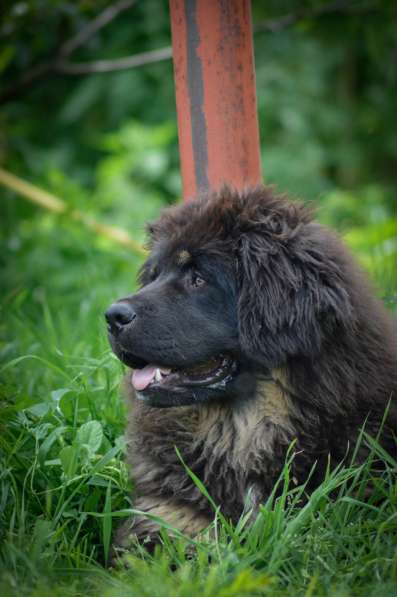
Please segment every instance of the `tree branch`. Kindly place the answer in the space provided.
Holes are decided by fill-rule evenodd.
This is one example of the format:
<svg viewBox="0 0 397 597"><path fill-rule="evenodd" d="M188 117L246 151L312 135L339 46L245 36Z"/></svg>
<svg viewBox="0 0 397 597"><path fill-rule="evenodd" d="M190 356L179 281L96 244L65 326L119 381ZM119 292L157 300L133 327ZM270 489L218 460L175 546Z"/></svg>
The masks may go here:
<svg viewBox="0 0 397 597"><path fill-rule="evenodd" d="M163 48L117 59L92 61L76 63L68 61L60 61L57 66L57 71L70 75L82 75L112 72L134 68L155 62L166 60L172 58L172 47L165 47ZM367 6L357 3L352 3L348 0L333 0L333 1L319 7L309 12L300 11L287 14L275 19L268 19L258 23L254 27L254 32L269 31L275 33L291 26L303 18L314 19L328 14L337 13L355 13L367 11L375 7L371 2Z"/></svg>
<svg viewBox="0 0 397 597"><path fill-rule="evenodd" d="M155 62L162 61L172 58L172 47L166 47L116 59L91 61L76 63L68 60L74 51L83 45L97 32L108 24L119 14L134 5L137 0L120 0L107 8L84 27L61 47L55 54L55 58L46 61L32 67L13 85L0 94L0 104L5 103L19 96L27 89L42 79L55 74L82 75L113 72L138 67ZM275 19L267 19L254 25L254 32L268 31L274 33L278 32L293 25L302 19L316 19L328 14L337 13L353 14L367 12L376 8L372 1L366 3L347 0L334 0L310 11L299 11L287 14Z"/></svg>
<svg viewBox="0 0 397 597"><path fill-rule="evenodd" d="M78 48L85 44L94 34L107 25L122 12L126 11L136 3L136 0L120 0L107 8L85 26L74 36L61 47L58 54L59 57L65 58L69 56Z"/></svg>
<svg viewBox="0 0 397 597"><path fill-rule="evenodd" d="M122 228L101 223L87 214L79 210L71 209L63 200L48 192L22 179L7 171L0 168L0 184L23 197L25 199L50 211L55 213L68 215L73 219L81 223L95 232L130 249L139 255L146 256L147 252L142 245L130 237L129 233Z"/></svg>
<svg viewBox="0 0 397 597"><path fill-rule="evenodd" d="M102 60L76 63L65 61L58 62L57 71L69 75L82 75L98 73L103 73L124 70L138 67L147 64L167 60L172 58L172 47L166 47L161 49L145 52L134 55L112 60Z"/></svg>
<svg viewBox="0 0 397 597"><path fill-rule="evenodd" d="M0 104L5 103L19 96L28 88L34 85L37 81L62 71L57 68L70 57L73 52L84 44L97 32L108 24L121 13L125 11L134 5L137 0L120 0L107 8L80 30L77 34L73 36L58 49L55 53L55 57L34 65L24 73L16 83L0 94Z"/></svg>

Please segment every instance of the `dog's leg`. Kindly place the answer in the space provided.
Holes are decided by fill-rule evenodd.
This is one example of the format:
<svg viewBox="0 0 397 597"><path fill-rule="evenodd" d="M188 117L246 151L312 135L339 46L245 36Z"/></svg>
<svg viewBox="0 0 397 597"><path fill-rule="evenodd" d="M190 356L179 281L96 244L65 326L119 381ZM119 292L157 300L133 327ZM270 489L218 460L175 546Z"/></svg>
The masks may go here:
<svg viewBox="0 0 397 597"><path fill-rule="evenodd" d="M187 505L178 504L170 498L158 497L140 497L135 501L134 508L143 512L160 518L168 524L187 536L193 537L198 535L202 531L211 523L211 518ZM159 542L159 533L161 526L156 520L142 514L130 518L119 527L114 536L113 546L112 561L114 562L121 556L132 549L138 542L150 548ZM168 531L171 535L173 531Z"/></svg>

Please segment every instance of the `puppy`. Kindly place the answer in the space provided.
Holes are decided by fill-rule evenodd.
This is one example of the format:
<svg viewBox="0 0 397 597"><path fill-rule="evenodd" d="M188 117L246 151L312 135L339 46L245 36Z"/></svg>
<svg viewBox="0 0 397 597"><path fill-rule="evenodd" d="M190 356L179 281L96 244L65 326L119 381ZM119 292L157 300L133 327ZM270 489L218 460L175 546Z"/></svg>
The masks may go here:
<svg viewBox="0 0 397 597"><path fill-rule="evenodd" d="M340 463L355 448L362 425L373 436L381 429L380 440L385 449L396 456L394 433L397 429L397 323L375 297L364 276L337 235L315 222L306 206L275 195L271 188L259 187L240 194L229 188L165 210L158 221L148 227L150 254L140 273L141 290L112 304L106 314L111 345L117 356L133 370L125 378L131 411L127 434L128 456L135 483L135 508L164 519L182 532L194 536L208 526L214 516L209 503L189 477L177 453L176 446L185 464L199 477L225 516L236 523L249 495L253 511L268 496L283 467L289 445L294 439L296 454L292 463L292 477L299 483L305 482L314 465L307 488L310 492L322 481L327 465ZM158 527L152 519L141 515L127 520L115 534L115 553L128 549L137 540L156 541ZM356 459L361 463L369 453L364 443L358 449ZM389 404L388 418L382 427L382 419Z"/></svg>

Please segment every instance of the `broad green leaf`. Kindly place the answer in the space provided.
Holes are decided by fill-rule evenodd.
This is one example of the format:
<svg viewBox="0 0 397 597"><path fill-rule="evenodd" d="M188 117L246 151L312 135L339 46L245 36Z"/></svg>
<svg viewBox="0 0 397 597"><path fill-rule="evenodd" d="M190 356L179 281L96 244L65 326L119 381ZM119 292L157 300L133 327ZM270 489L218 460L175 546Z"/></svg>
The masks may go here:
<svg viewBox="0 0 397 597"><path fill-rule="evenodd" d="M74 446L66 446L60 451L59 455L64 473L69 478L73 477L77 469L78 461L78 449Z"/></svg>
<svg viewBox="0 0 397 597"><path fill-rule="evenodd" d="M102 442L103 436L103 432L101 424L97 421L89 421L81 426L78 431L75 440L76 444L80 447L87 445L92 454L95 454L98 450Z"/></svg>
<svg viewBox="0 0 397 597"><path fill-rule="evenodd" d="M63 434L66 429L65 425L55 428L46 438L41 445L39 449L39 461L42 465L49 451L56 440Z"/></svg>
<svg viewBox="0 0 397 597"><path fill-rule="evenodd" d="M36 404L31 407L27 408L26 410L33 415L38 417L42 417L47 414L47 413L49 409L49 405L45 402L41 402L41 403Z"/></svg>
<svg viewBox="0 0 397 597"><path fill-rule="evenodd" d="M58 406L59 402L63 396L71 391L71 389L69 388L60 388L60 389L52 391L51 394L51 398Z"/></svg>

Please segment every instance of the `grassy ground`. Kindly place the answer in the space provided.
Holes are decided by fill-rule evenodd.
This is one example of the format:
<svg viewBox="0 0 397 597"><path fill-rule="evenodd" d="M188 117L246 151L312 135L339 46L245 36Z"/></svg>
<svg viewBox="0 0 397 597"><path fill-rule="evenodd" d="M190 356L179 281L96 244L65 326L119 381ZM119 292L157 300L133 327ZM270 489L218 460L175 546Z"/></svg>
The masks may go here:
<svg viewBox="0 0 397 597"><path fill-rule="evenodd" d="M1 304L0 503L0 595L124 595L231 596L260 594L265 595L397 596L397 507L396 462L382 454L387 463L386 474L376 482L376 491L368 503L362 499L370 479L369 464L361 468L347 467L332 473L302 509L301 502L303 487L264 504L256 523L250 528L244 519L234 529L217 515L219 530L216 539L205 540L186 550L190 540L181 537L171 542L164 529L164 544L152 557L138 549L130 557L128 570L107 571L104 566L108 553L112 528L132 507L128 498L130 487L123 457L124 412L119 389L122 367L108 350L102 313L111 300L132 290L139 259L81 232L80 228L29 212L24 219L10 211L7 215L7 229L3 236L1 255L3 275ZM384 292L396 294L396 275L384 274ZM336 500L330 500L331 493L339 495Z"/></svg>

